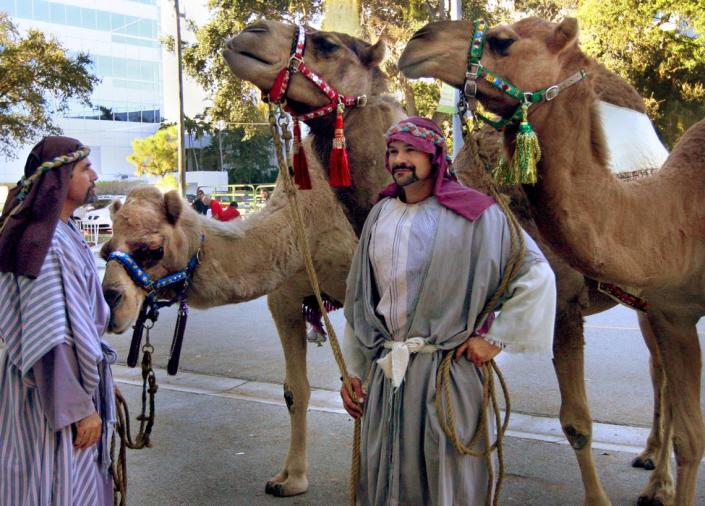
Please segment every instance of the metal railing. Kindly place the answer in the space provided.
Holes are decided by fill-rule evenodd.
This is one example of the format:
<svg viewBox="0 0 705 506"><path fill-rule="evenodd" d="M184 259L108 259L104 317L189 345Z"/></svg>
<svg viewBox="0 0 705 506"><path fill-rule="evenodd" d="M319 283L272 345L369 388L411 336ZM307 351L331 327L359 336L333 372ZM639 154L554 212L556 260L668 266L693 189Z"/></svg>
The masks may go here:
<svg viewBox="0 0 705 506"><path fill-rule="evenodd" d="M236 185L217 186L211 196L222 203L236 201L238 204L238 209L242 215L258 210L263 207L274 189L275 184L262 184L258 185L246 184L234 184Z"/></svg>

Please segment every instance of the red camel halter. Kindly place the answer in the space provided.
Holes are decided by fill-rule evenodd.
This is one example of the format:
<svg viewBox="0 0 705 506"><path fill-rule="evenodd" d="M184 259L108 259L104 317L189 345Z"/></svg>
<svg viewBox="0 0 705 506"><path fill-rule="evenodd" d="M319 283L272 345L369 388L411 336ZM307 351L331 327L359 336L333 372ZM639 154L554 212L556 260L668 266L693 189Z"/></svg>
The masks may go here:
<svg viewBox="0 0 705 506"><path fill-rule="evenodd" d="M354 96L342 95L304 63L304 53L306 40L304 27L297 24L288 65L279 72L269 93L263 96L264 101L283 104L283 108L292 115L294 121L294 179L300 189L311 189L311 184L306 159L301 144L300 122L322 117L336 111L336 118L333 145L329 162L329 183L334 187L348 187L352 185L350 174L344 134L343 114L346 108L359 107L364 107L368 101L366 95ZM300 73L315 85L329 99L329 103L305 114L296 114L286 103L286 95L292 75L296 72Z"/></svg>

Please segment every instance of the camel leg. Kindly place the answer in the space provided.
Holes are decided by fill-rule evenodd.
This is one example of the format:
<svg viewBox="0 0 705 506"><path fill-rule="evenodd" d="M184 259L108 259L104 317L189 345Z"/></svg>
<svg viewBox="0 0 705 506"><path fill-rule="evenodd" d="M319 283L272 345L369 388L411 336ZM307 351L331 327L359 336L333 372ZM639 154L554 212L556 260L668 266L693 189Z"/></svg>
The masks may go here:
<svg viewBox="0 0 705 506"><path fill-rule="evenodd" d="M659 506L672 505L675 493L671 469L671 460L673 448L672 442L673 432L673 424L670 406L665 401L665 381L663 387L662 419L661 434L663 438L662 443L656 454L656 463L654 472L651 474L649 482L641 493L637 502L637 506Z"/></svg>
<svg viewBox="0 0 705 506"><path fill-rule="evenodd" d="M662 436L664 426L661 417L663 408L662 403L665 386L665 379L660 356L657 344L646 315L642 312L637 311L639 325L645 342L650 352L650 370L653 388L654 400L654 407L652 425L650 434L647 440L647 445L643 452L636 457L632 462L632 467L642 468L652 471L655 467L655 462L663 441Z"/></svg>
<svg viewBox="0 0 705 506"><path fill-rule="evenodd" d="M698 466L705 450L705 426L700 406L700 387L702 362L700 346L695 325L696 318L684 320L664 313L657 308L649 308L648 318L656 338L663 364L666 381L665 395L668 405L668 425L672 426L673 434L672 440L676 458L677 474L674 505L685 506L694 504Z"/></svg>
<svg viewBox="0 0 705 506"><path fill-rule="evenodd" d="M584 505L599 506L611 504L603 488L596 469L591 450L592 422L587 399L584 380L584 354L583 321L580 306L576 303L568 303L567 306L558 311L555 328L553 349L554 355L554 367L557 375L561 396L560 420L564 432L575 452L580 469L584 488Z"/></svg>
<svg viewBox="0 0 705 506"><path fill-rule="evenodd" d="M266 484L266 492L279 497L296 495L306 492L308 488L307 469L307 412L310 395L310 387L307 376L307 365L306 361L307 345L305 334L305 326L301 309L301 302L303 297L277 290L268 295L268 305L276 325L283 349L286 369L284 387L284 396L290 416L290 441L288 453L281 471Z"/></svg>

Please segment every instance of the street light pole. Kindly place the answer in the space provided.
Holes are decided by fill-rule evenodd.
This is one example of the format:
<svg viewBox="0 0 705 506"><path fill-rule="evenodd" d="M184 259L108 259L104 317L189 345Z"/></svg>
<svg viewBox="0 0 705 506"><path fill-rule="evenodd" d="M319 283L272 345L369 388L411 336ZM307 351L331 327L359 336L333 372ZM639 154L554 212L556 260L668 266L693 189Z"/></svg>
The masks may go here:
<svg viewBox="0 0 705 506"><path fill-rule="evenodd" d="M454 114L452 121L453 143L453 158L454 160L463 145L463 141L461 121L464 121L464 118L460 118L459 114ZM463 18L462 9L462 2L459 0L450 0L451 10L450 8L451 20L459 20ZM455 93L455 102L458 103L460 91L456 90Z"/></svg>
<svg viewBox="0 0 705 506"><path fill-rule="evenodd" d="M182 77L182 56L181 39L180 20L181 16L179 8L179 0L174 0L174 6L176 18L176 52L178 75L177 86L178 90L179 110L177 134L178 158L178 176L179 190L182 196L185 196L186 189L185 172L184 118L183 84Z"/></svg>

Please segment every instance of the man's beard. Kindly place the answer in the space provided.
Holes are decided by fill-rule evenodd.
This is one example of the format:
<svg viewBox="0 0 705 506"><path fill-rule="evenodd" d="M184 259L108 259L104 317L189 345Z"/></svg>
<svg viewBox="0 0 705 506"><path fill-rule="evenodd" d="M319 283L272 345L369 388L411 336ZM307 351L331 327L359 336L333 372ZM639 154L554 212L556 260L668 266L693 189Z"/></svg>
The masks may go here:
<svg viewBox="0 0 705 506"><path fill-rule="evenodd" d="M96 202L97 200L97 196L95 190L95 185L92 185L87 191L84 200L83 205Z"/></svg>
<svg viewBox="0 0 705 506"><path fill-rule="evenodd" d="M420 181L416 174L416 169L414 165L403 164L399 164L392 167L392 174L395 182L398 186L403 187L409 186L415 182ZM403 176L397 177L395 172L400 169L405 169L409 171L409 173Z"/></svg>

